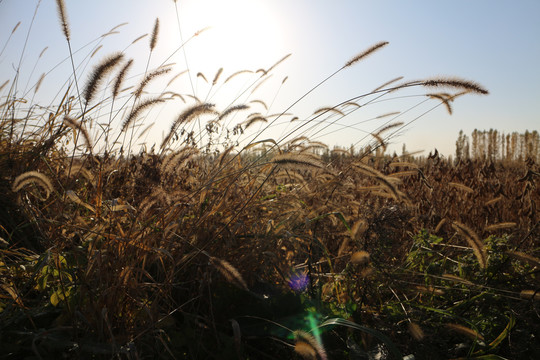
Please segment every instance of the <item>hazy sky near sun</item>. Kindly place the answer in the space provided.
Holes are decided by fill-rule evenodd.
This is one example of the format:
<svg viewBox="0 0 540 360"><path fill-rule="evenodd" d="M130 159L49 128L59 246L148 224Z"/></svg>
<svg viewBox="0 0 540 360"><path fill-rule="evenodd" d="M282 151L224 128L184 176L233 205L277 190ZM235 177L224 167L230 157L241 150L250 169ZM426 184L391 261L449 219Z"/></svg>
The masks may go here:
<svg viewBox="0 0 540 360"><path fill-rule="evenodd" d="M402 135L392 140L399 153L403 142L409 151L438 149L448 156L455 151L455 141L461 128L469 135L474 129L497 129L502 132L540 130L540 1L460 0L449 2L426 0L374 0L177 0L179 22L184 41L206 26L210 28L188 42L182 50L175 52L181 44L175 7L173 0L66 0L73 50L83 49L74 56L80 72L90 70L104 55L127 48L125 53L139 64L132 75L143 74L149 54L148 37L130 46L131 42L142 34L151 33L156 18L160 18L160 30L157 48L150 60L150 69L165 63L176 62L173 75L185 69L187 60L194 88L186 75L169 90L183 93L197 92L197 97L219 103L219 97L227 98L228 84L207 96L208 88L195 74L202 71L210 83L219 68L224 67L222 79L238 70L267 68L288 53L293 54L276 69L261 91L262 99L271 106L269 114L283 111L315 85L341 67L354 56L379 41L388 41L389 45L357 64L341 72L289 111L304 120L316 109L333 105L370 91L389 80L402 75L406 81L438 76L455 76L476 81L490 91L489 96L469 95L455 99L453 116L440 106L424 115L419 115L438 104L434 100L408 112L394 121L413 121ZM58 95L71 73L67 47L57 15L56 0L41 0L24 52L23 48L38 0L0 0L0 84L13 77L23 54L18 88L21 94L29 91L43 73L48 73L35 100L43 98L45 102ZM389 97L387 101L361 108L320 133L309 133L314 137L332 145L348 146L359 142L389 119L366 121L387 112L405 111L424 100L422 88ZM183 106L177 102L176 109L154 114L160 118L149 141L160 142L162 134ZM117 29L118 33L99 39L102 34L124 22L129 23ZM103 46L90 62L86 58L99 44ZM13 28L20 20L22 24L7 42Z"/></svg>

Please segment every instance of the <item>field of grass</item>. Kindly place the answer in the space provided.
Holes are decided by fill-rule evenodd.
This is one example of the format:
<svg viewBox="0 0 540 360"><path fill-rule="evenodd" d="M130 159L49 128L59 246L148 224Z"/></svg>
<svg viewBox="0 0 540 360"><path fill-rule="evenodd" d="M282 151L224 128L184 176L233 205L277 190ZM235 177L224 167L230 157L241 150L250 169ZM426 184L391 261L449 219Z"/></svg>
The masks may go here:
<svg viewBox="0 0 540 360"><path fill-rule="evenodd" d="M464 137L458 139L459 157L453 160L434 153L426 157L385 152L391 133L407 124L392 121L371 135L373 141L356 149L332 149L306 136L305 130L322 128L377 99L410 87L442 91L425 95L450 111L454 97L488 92L473 81L448 78L386 83L379 88L332 107L316 110L310 119L287 121L290 130L281 138L265 138L259 129L243 144L237 140L257 125L271 126L290 110L273 117L251 111L250 104L236 102L222 110L189 94L167 92L149 97L144 91L150 82L172 75L168 67L156 67L126 85L131 61L118 53L100 60L86 78L77 70L66 76L71 84L55 104L41 106L17 90L17 78L2 82L0 93L0 359L90 358L95 359L448 359L528 359L540 353L540 304L539 147L537 134L522 136L524 146L502 156L463 155ZM133 151L147 129L144 112L177 97L186 102L160 143ZM368 48L335 72L343 71L387 45L384 41ZM70 45L70 32L62 1L58 1L62 32ZM259 70L248 91L263 81L277 65ZM148 42L150 56L160 38L158 20ZM219 69L209 86L226 83ZM39 90L40 77L32 89Z"/></svg>

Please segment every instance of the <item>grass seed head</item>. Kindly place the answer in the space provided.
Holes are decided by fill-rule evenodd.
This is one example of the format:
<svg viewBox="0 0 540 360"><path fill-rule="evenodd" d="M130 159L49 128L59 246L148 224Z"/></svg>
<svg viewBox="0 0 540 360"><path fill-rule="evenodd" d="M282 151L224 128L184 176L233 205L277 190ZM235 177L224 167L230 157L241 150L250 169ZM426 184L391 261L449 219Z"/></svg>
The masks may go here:
<svg viewBox="0 0 540 360"><path fill-rule="evenodd" d="M12 192L18 192L27 185L32 184L32 183L37 185L44 189L46 193L45 199L47 199L53 190L52 182L47 176L39 172L35 171L30 171L22 174L16 177L12 184Z"/></svg>
<svg viewBox="0 0 540 360"><path fill-rule="evenodd" d="M58 0L56 1L57 5L57 9L60 20L62 26L62 30L67 41L70 41L70 32L69 23L67 17L67 12L65 6L64 0ZM12 31L15 31L17 27L14 27L16 28ZM17 26L19 25L18 23Z"/></svg>
<svg viewBox="0 0 540 360"><path fill-rule="evenodd" d="M466 336L473 340L484 340L483 336L476 331L462 325L450 323L445 325L447 328L455 332Z"/></svg>
<svg viewBox="0 0 540 360"><path fill-rule="evenodd" d="M343 67L348 67L353 65L354 64L370 55L381 48L389 44L388 42L384 41L382 41L372 46L366 50L361 53L357 55L346 63Z"/></svg>
<svg viewBox="0 0 540 360"><path fill-rule="evenodd" d="M364 265L370 262L370 255L368 252L364 251L359 251L354 253L353 253L351 257L351 263L355 264L356 265Z"/></svg>
<svg viewBox="0 0 540 360"><path fill-rule="evenodd" d="M238 287L247 291L248 291L248 287L246 283L241 275L236 268L232 266L229 262L214 257L210 257L210 262L229 282Z"/></svg>
<svg viewBox="0 0 540 360"><path fill-rule="evenodd" d="M414 339L418 341L422 341L424 339L425 335L420 325L415 322L409 322L408 327L409 332Z"/></svg>
<svg viewBox="0 0 540 360"><path fill-rule="evenodd" d="M157 43L159 31L159 18L156 18L154 27L152 33L150 41L150 51L153 51Z"/></svg>
<svg viewBox="0 0 540 360"><path fill-rule="evenodd" d="M119 93L121 85L129 68L130 68L133 63L133 59L130 59L122 68L119 73L115 80L113 87L113 99L117 97Z"/></svg>
<svg viewBox="0 0 540 360"><path fill-rule="evenodd" d="M478 236L473 230L462 224L455 221L451 226L464 236L467 241L472 248L481 268L485 269L487 265L487 251L485 248L483 243Z"/></svg>
<svg viewBox="0 0 540 360"><path fill-rule="evenodd" d="M425 80L422 83L423 86L430 87L447 87L456 88L462 90L466 90L478 94L485 95L489 94L488 90L484 89L481 85L475 82L468 80L462 79L455 77L442 77L438 78L434 78Z"/></svg>
<svg viewBox="0 0 540 360"><path fill-rule="evenodd" d="M124 55L120 53L116 53L103 59L94 69L88 80L84 91L83 96L87 104L91 103L97 91L99 86L107 74L120 62Z"/></svg>

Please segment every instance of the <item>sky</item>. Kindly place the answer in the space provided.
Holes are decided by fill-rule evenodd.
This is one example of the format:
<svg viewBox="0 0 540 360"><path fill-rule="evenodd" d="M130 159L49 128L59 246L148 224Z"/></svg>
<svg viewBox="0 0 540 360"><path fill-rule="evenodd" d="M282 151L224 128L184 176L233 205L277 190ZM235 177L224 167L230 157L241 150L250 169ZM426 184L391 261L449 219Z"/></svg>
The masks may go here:
<svg viewBox="0 0 540 360"><path fill-rule="evenodd" d="M540 1L458 0L452 2L413 0L408 1L394 0L366 1L358 0L177 0L144 0L85 1L65 0L75 61L80 79L84 81L93 67L106 55L123 50L127 58L135 58L135 65L130 75L134 82L144 74L148 62L149 70L168 63L175 63L168 79L186 69L190 70L165 89L183 94L195 94L200 99L214 103L222 111L240 94L236 104L261 98L269 109L252 102L250 111L259 111L266 115L286 111L291 114L283 117L260 137L280 139L322 107L330 107L369 92L391 79L402 76L404 81L443 76L454 76L475 81L491 92L488 96L468 95L455 99L452 116L435 100L424 102L426 93L435 90L416 88L390 94L377 101L360 100L361 107L343 118L332 117L312 129L308 125L290 136L304 135L332 146L359 146L373 139L369 134L392 122L405 122L405 128L390 139L392 148L399 153L405 143L408 151L432 151L436 148L445 155L453 155L459 130L469 134L475 129L483 130L496 129L502 132L540 130L540 20ZM58 18L56 0L0 0L0 85L20 71L16 94L48 107L58 101L66 88L72 72L68 49ZM144 140L159 143L177 114L189 105L177 100L146 115L155 124ZM253 94L239 92L254 83L260 74L243 74L224 84L225 78L239 70L267 69L287 54L291 54ZM356 55L380 41L390 43L367 58L341 71L303 98L316 85L340 68ZM152 31L156 18L161 22L157 45L149 60L149 36L133 44L133 40ZM224 70L216 86L212 87L195 74L203 73L210 84L219 68ZM32 88L43 73L47 74L38 92L34 95ZM121 23L127 23L108 36L100 36ZM401 112L400 116L376 117L393 112ZM300 122L289 122L293 116L298 116ZM7 87L0 92L0 97L6 97ZM90 60L89 55L101 45L98 51ZM265 127L261 123L255 130L261 132ZM191 36L201 29L206 29L197 36ZM20 20L20 25L13 34L13 29ZM298 99L302 100L289 109Z"/></svg>

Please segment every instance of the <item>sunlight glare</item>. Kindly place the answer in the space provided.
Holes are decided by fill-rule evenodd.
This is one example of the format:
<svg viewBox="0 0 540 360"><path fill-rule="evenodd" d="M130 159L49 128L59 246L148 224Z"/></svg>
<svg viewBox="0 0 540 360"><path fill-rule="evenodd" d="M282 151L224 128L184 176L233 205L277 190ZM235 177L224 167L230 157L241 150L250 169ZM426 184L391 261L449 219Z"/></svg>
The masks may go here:
<svg viewBox="0 0 540 360"><path fill-rule="evenodd" d="M256 2L248 0L232 0L228 1L214 0L207 0L194 2L186 5L185 13L196 14L187 20L196 31L206 27L211 27L186 49L194 61L194 70L208 72L208 76L219 68L223 66L228 73L245 69L254 70L263 67L268 67L286 53L283 45L283 36L278 15L273 10L269 3Z"/></svg>

